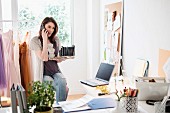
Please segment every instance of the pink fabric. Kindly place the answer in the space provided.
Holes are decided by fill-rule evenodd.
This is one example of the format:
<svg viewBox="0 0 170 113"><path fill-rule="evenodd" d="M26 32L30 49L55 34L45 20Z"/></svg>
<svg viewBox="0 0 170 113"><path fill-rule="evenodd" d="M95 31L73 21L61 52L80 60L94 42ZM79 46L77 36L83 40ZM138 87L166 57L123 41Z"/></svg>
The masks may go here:
<svg viewBox="0 0 170 113"><path fill-rule="evenodd" d="M14 63L15 63L16 70L17 74L19 74L19 76L22 76L20 75L20 65L19 65L19 37L15 37L13 40L15 41L15 45L14 45ZM15 39L15 40L14 39ZM20 78L19 79L20 79Z"/></svg>
<svg viewBox="0 0 170 113"><path fill-rule="evenodd" d="M15 70L17 70L14 63L14 50L13 45L14 47L13 42L13 33L11 30L7 32L2 34L2 38L4 53L4 60L5 70L7 83L7 87L4 91L4 96L10 97L10 89L13 83L16 84L21 84L21 82L19 73L17 73L17 71Z"/></svg>
<svg viewBox="0 0 170 113"><path fill-rule="evenodd" d="M2 37L0 33L0 93L2 89L6 87L6 78L5 74L4 61L3 53L2 42Z"/></svg>

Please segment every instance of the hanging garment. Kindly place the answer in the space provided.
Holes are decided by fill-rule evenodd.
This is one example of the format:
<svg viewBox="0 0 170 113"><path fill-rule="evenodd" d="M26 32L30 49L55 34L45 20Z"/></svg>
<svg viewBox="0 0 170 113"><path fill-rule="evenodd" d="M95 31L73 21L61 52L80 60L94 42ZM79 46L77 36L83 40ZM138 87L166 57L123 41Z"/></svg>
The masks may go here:
<svg viewBox="0 0 170 113"><path fill-rule="evenodd" d="M31 61L30 50L29 50L26 42L25 42L21 44L20 43L19 50L19 56L20 54L19 61L20 65L21 79L21 83L23 87L24 87L26 91L28 91L28 87L29 83L33 82L32 81L32 77L33 79L32 75L31 64L30 65Z"/></svg>
<svg viewBox="0 0 170 113"><path fill-rule="evenodd" d="M16 68L14 62L14 55L13 40L13 33L10 29L8 32L4 33L2 33L2 38L4 53L4 58L5 72L6 74L7 86L4 91L4 96L10 97L10 87L11 87L13 83L18 84L22 83L21 82L20 75L17 73Z"/></svg>
<svg viewBox="0 0 170 113"><path fill-rule="evenodd" d="M15 37L14 40L15 43L14 48L14 61L16 69L16 70L20 77L20 71L19 58L19 36L18 38L19 35Z"/></svg>
<svg viewBox="0 0 170 113"><path fill-rule="evenodd" d="M6 87L6 78L5 74L4 61L3 54L2 41L2 36L0 33L0 90Z"/></svg>

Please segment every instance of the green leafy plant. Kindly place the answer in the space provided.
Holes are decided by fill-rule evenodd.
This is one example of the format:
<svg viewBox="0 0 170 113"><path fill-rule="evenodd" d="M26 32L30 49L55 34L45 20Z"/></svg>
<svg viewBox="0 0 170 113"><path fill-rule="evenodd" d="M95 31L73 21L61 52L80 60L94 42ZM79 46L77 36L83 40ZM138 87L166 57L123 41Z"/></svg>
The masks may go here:
<svg viewBox="0 0 170 113"><path fill-rule="evenodd" d="M55 98L54 100L54 96L55 92L54 89L52 85L52 82L47 81L43 82L37 81L35 82L33 82L32 85L30 83L29 87L27 100L29 109L34 106L37 107L33 110L37 111L41 111L40 112L44 111L48 111L49 109L46 108L52 107L52 103L53 105Z"/></svg>

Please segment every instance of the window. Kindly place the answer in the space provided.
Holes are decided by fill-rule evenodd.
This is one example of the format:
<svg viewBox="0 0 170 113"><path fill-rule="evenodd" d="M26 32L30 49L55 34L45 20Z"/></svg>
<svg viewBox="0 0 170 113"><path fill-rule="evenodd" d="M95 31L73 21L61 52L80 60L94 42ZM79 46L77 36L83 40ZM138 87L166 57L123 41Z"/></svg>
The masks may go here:
<svg viewBox="0 0 170 113"><path fill-rule="evenodd" d="M20 37L25 37L23 36L27 33L25 32L30 32L32 37L37 35L40 28L40 25L42 21L45 17L50 16L54 18L57 22L59 27L59 32L58 30L57 36L59 37L62 44L63 45L70 45L72 44L71 26L71 4L72 0L26 0L0 0L1 2L2 9L1 8L0 11L2 10L2 14L1 12L0 15L0 19L2 19L0 26L3 30L4 31L8 30L14 27L18 27L17 28L18 33L19 31ZM12 8L12 12L10 12L11 10ZM17 16L17 17L15 16L16 14ZM11 2L14 1L16 2ZM9 7L10 5L10 9Z"/></svg>
<svg viewBox="0 0 170 113"><path fill-rule="evenodd" d="M3 29L3 31L7 31L7 29L8 27L8 31L10 29L12 29L12 22L10 21L8 21L12 19L12 17L11 13L12 15L11 10L11 0L0 0L0 6L1 4L0 9L0 20L5 20L3 21L4 22L0 21L0 29Z"/></svg>

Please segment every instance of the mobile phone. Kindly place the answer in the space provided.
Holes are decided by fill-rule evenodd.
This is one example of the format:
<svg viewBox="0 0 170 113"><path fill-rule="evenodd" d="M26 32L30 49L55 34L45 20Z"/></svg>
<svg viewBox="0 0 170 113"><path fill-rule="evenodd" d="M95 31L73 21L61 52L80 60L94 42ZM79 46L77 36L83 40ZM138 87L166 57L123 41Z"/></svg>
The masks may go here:
<svg viewBox="0 0 170 113"><path fill-rule="evenodd" d="M41 24L41 30L43 30L45 28L43 24Z"/></svg>
<svg viewBox="0 0 170 113"><path fill-rule="evenodd" d="M45 31L47 31L48 32L44 26L42 23L41 28L41 30L45 29Z"/></svg>

